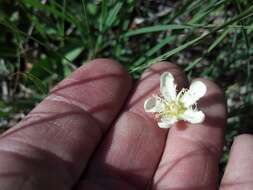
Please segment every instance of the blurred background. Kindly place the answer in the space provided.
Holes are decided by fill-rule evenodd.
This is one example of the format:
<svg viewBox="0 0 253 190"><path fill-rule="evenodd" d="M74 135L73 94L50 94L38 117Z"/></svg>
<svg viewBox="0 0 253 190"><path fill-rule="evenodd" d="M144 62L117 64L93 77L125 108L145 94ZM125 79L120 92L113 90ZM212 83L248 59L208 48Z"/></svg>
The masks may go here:
<svg viewBox="0 0 253 190"><path fill-rule="evenodd" d="M28 113L36 104L42 100L53 86L67 76L79 66L94 58L101 57L113 58L117 60L127 68L133 77L137 79L144 69L158 61L165 60L179 64L185 71L189 79L200 76L209 78L221 86L225 90L228 106L228 125L226 129L226 139L223 155L220 164L220 175L222 175L228 156L233 137L241 133L253 133L253 116L252 102L253 98L253 82L252 72L253 50L252 46L253 36L253 3L249 0L144 0L63 0L0 0L0 128L2 132L14 125Z"/></svg>

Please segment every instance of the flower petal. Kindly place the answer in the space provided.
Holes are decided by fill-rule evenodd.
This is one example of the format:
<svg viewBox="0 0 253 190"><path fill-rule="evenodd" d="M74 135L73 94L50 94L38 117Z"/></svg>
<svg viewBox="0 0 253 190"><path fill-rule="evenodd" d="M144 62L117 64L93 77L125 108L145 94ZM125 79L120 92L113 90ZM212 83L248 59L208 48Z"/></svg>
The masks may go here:
<svg viewBox="0 0 253 190"><path fill-rule="evenodd" d="M189 90L185 92L182 96L180 100L185 106L186 107L188 107L192 105L202 97L204 96L207 90L207 88L205 84L201 81L196 81L194 82L190 85L190 86Z"/></svg>
<svg viewBox="0 0 253 190"><path fill-rule="evenodd" d="M165 105L162 101L160 97L156 96L152 96L154 97L151 97L146 100L145 99L144 106L144 110L147 112L154 112L152 113L158 112L162 112L164 110L165 106Z"/></svg>
<svg viewBox="0 0 253 190"><path fill-rule="evenodd" d="M161 75L160 80L160 89L161 93L166 100L168 101L175 100L176 98L176 84L174 82L174 78L172 74L168 72L165 72Z"/></svg>
<svg viewBox="0 0 253 190"><path fill-rule="evenodd" d="M190 109L186 110L182 115L181 118L184 120L194 124L200 123L204 121L205 117L204 113L201 111L197 111Z"/></svg>
<svg viewBox="0 0 253 190"><path fill-rule="evenodd" d="M158 126L161 128L169 128L178 121L176 118L172 117L173 118L161 118L161 122L158 122Z"/></svg>

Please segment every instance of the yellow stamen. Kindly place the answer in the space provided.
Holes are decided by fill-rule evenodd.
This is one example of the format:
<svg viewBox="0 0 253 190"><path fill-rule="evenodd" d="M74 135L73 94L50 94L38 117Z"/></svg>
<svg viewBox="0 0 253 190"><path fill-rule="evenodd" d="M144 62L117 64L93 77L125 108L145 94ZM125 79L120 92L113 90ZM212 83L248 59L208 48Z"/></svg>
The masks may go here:
<svg viewBox="0 0 253 190"><path fill-rule="evenodd" d="M170 117L175 116L173 117L178 117L183 113L187 110L186 109L183 104L179 101L173 101L169 102L166 102L166 106L163 112L160 113L160 116L163 117Z"/></svg>

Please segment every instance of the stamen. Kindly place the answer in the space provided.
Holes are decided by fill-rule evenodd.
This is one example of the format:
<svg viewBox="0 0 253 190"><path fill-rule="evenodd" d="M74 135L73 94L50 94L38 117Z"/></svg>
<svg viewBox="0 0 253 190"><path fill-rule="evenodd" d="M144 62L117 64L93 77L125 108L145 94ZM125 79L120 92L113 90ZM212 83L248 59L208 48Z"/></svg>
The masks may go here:
<svg viewBox="0 0 253 190"><path fill-rule="evenodd" d="M160 113L159 112L160 117L175 117L179 118L180 115L185 112L186 109L182 103L177 101L172 101L170 102L166 101L166 106L164 111Z"/></svg>

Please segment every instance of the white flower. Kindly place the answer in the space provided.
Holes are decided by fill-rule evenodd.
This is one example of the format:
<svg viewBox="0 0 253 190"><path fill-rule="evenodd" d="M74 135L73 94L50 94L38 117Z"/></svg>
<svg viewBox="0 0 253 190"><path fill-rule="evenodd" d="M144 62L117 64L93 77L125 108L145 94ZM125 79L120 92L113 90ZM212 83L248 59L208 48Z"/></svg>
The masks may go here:
<svg viewBox="0 0 253 190"><path fill-rule="evenodd" d="M190 85L189 89L183 89L177 94L176 88L176 84L174 82L174 78L172 74L168 72L166 72L161 75L160 80L160 90L161 96L154 95L146 100L144 104L144 108L146 112L155 113L159 119L158 126L161 128L168 128L178 121L183 120L194 124L204 122L205 116L203 112L198 110L196 102L202 97L204 96L207 90L206 86L203 82L199 81L195 81Z"/></svg>

